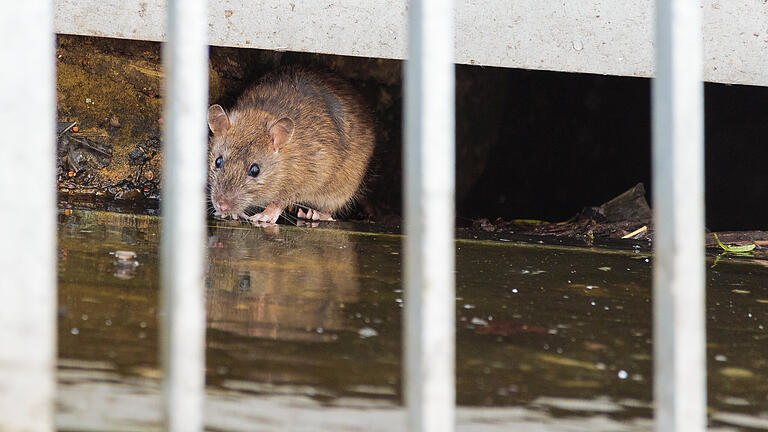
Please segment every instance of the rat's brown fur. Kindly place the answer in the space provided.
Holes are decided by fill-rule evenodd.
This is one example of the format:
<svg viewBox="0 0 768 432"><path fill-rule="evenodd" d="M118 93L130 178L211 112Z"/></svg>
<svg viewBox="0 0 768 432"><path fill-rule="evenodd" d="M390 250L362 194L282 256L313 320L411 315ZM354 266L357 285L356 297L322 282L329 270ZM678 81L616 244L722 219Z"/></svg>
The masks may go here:
<svg viewBox="0 0 768 432"><path fill-rule="evenodd" d="M346 207L356 196L361 186L374 146L375 137L371 118L360 97L349 84L335 77L298 70L289 70L266 78L244 92L227 116L221 116L225 126L218 129L209 121L214 134L210 141L209 156L209 181L211 201L217 214L226 217L246 217L245 210L251 207L262 208L274 203L281 208L296 204L303 204L321 212L334 213ZM274 151L275 144L269 128L281 119L294 127L292 133L287 135L287 141ZM261 170L256 178L248 176L249 169L256 162ZM221 155L223 162L221 168L215 168L215 161ZM223 201L229 209L223 211L220 206Z"/></svg>

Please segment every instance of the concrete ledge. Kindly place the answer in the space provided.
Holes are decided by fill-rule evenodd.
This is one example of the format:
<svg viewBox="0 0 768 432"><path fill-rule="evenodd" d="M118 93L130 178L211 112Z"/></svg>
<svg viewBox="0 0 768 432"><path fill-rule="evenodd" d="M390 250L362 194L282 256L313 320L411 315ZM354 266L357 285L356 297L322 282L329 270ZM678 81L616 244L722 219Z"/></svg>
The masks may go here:
<svg viewBox="0 0 768 432"><path fill-rule="evenodd" d="M456 62L464 64L644 77L653 75L653 0L571 0L560 2L544 2L540 0L519 0L512 2L489 0L456 0ZM344 55L403 59L406 55L405 27L407 22L405 0L264 0L257 2L238 0L211 0L209 5L210 21L210 41L211 45L311 52ZM704 13L705 81L768 86L768 4L762 1L746 0L703 0ZM59 33L159 41L165 39L165 0L56 0L55 30Z"/></svg>

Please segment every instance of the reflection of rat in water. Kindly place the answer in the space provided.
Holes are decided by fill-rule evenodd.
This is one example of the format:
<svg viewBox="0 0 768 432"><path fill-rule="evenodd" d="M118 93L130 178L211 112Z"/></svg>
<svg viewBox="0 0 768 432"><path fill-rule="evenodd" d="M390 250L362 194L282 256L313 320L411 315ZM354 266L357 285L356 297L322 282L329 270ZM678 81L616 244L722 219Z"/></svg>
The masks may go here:
<svg viewBox="0 0 768 432"><path fill-rule="evenodd" d="M208 122L213 135L210 141L209 160L209 181L212 205L217 216L248 219L253 222L275 222L287 206L297 204L309 206L308 211L299 210L298 217L315 220L332 220L332 213L342 209L354 199L363 179L374 145L372 121L359 96L347 83L337 78L296 70L267 77L244 93L228 114L218 104L209 107ZM249 217L245 211L252 206L264 210Z"/></svg>
<svg viewBox="0 0 768 432"><path fill-rule="evenodd" d="M350 238L350 234L334 230L281 230L276 225L260 230L238 230L216 227L209 230L209 248L206 284L206 303L208 327L244 336L285 340L328 341L339 331L357 331L355 319L348 316L360 298L360 270L358 266L358 247ZM321 334L314 329L325 329Z"/></svg>

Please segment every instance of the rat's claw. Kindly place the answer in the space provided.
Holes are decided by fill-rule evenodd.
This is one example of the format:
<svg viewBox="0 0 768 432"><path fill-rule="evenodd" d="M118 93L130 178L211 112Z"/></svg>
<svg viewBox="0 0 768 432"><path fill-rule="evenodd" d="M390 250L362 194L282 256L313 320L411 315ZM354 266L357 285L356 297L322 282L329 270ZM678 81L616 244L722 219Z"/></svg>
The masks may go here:
<svg viewBox="0 0 768 432"><path fill-rule="evenodd" d="M327 213L308 208L306 213L300 209L297 213L297 218L315 221L335 221L330 213Z"/></svg>

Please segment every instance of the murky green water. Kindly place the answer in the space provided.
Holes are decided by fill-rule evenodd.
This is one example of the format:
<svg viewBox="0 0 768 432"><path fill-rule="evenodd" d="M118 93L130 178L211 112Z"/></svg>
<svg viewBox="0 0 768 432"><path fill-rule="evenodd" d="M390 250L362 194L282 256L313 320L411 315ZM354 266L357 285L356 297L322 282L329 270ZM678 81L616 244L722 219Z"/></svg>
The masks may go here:
<svg viewBox="0 0 768 432"><path fill-rule="evenodd" d="M379 426L348 430L401 430L401 345L401 237L332 228L298 228L285 225L271 230L221 221L208 229L207 326L207 425L212 430L287 430L320 430L374 420ZM648 253L549 247L461 240L457 242L457 394L460 430L474 430L473 426L550 425L543 430L571 430L594 422L603 430L651 430L651 264ZM67 211L59 216L59 346L61 391L58 420L61 430L134 430L158 428L158 253L159 227L157 218L110 213ZM709 402L712 426L768 427L768 269L757 262L722 260L707 272ZM293 428L280 410L300 413L319 428ZM118 262L113 253L119 250L135 251L137 265ZM330 407L346 412L317 420L301 408L320 416ZM108 401L98 407L85 402L99 391ZM140 414L115 414L115 404L139 409ZM258 421L248 416L259 410L274 410ZM241 413L251 400L257 405Z"/></svg>

